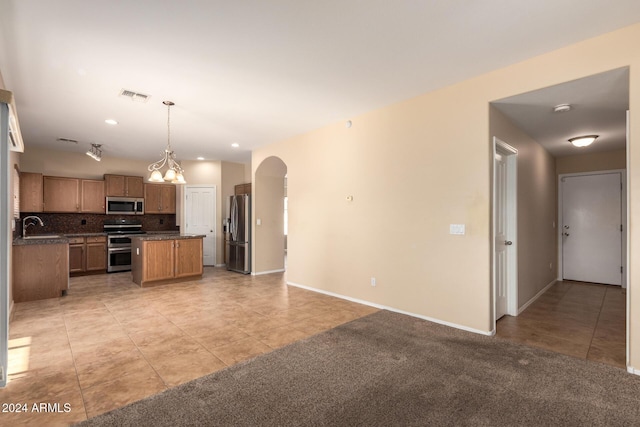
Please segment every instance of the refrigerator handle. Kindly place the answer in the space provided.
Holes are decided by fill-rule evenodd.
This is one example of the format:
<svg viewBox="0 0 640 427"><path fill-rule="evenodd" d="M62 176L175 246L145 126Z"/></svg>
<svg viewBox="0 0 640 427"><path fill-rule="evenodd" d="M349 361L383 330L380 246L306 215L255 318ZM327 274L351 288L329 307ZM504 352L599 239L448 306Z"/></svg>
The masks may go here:
<svg viewBox="0 0 640 427"><path fill-rule="evenodd" d="M232 197L231 212L231 218L230 231L232 239L232 241L236 241L237 237L238 216L237 211L237 199L234 197Z"/></svg>

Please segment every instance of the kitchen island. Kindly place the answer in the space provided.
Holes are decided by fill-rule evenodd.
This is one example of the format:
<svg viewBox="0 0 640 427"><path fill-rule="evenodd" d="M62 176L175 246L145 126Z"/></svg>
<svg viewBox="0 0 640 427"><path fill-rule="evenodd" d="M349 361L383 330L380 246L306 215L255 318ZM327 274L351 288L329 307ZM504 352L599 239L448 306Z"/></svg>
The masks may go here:
<svg viewBox="0 0 640 427"><path fill-rule="evenodd" d="M149 234L131 237L131 266L132 278L135 283L142 287L193 280L202 277L203 271L203 241L204 235L184 234Z"/></svg>
<svg viewBox="0 0 640 427"><path fill-rule="evenodd" d="M32 236L28 238L18 238L13 241L13 249L12 262L13 270L12 291L13 299L15 303L61 297L68 290L69 274L69 263L68 253L69 241L66 237L59 235L44 235L40 236Z"/></svg>

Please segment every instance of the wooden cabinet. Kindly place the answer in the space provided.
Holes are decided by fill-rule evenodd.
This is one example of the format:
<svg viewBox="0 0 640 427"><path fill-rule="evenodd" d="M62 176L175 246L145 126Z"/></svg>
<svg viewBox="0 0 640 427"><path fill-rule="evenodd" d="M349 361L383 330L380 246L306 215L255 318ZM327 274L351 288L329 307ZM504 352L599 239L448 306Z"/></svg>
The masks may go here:
<svg viewBox="0 0 640 427"><path fill-rule="evenodd" d="M104 177L106 189L106 196L133 197L144 197L144 188L143 177L139 176L129 176L105 174Z"/></svg>
<svg viewBox="0 0 640 427"><path fill-rule="evenodd" d="M105 184L103 180L80 180L81 194L81 206L80 211L84 213L105 213Z"/></svg>
<svg viewBox="0 0 640 427"><path fill-rule="evenodd" d="M106 236L98 236L94 237L86 237L86 250L85 269L87 272L96 271L103 271L107 269L107 245Z"/></svg>
<svg viewBox="0 0 640 427"><path fill-rule="evenodd" d="M176 190L175 185L169 184L144 184L145 214L176 214Z"/></svg>
<svg viewBox="0 0 640 427"><path fill-rule="evenodd" d="M253 185L251 183L247 183L245 184L241 184L237 185L234 187L234 191L235 195L250 194L252 189L251 185Z"/></svg>
<svg viewBox="0 0 640 427"><path fill-rule="evenodd" d="M200 237L199 239L183 239L175 241L175 263L174 274L176 278L185 277L203 274L203 241Z"/></svg>
<svg viewBox="0 0 640 427"><path fill-rule="evenodd" d="M154 241L144 242L143 247L144 261L146 264L143 274L144 281L152 281L170 279L174 277L175 249L175 241L171 240L165 241Z"/></svg>
<svg viewBox="0 0 640 427"><path fill-rule="evenodd" d="M43 176L43 200L44 204L43 209L44 212L80 212L80 180L76 178L57 177L49 176Z"/></svg>
<svg viewBox="0 0 640 427"><path fill-rule="evenodd" d="M13 274L12 291L13 299L16 303L43 299L60 297L68 288L68 243L40 244L17 245L13 246L12 258Z"/></svg>
<svg viewBox="0 0 640 427"><path fill-rule="evenodd" d="M77 273L81 273L85 271L85 237L78 237L76 238L69 238L69 274Z"/></svg>
<svg viewBox="0 0 640 427"><path fill-rule="evenodd" d="M93 236L89 237L79 237L69 238L69 273L76 275L95 272L104 272L107 268L107 240L106 236Z"/></svg>
<svg viewBox="0 0 640 427"><path fill-rule="evenodd" d="M43 212L72 212L95 213L105 213L104 181L100 180L89 180L65 177L43 176Z"/></svg>
<svg viewBox="0 0 640 427"><path fill-rule="evenodd" d="M43 175L39 173L20 172L20 212L43 212Z"/></svg>
<svg viewBox="0 0 640 427"><path fill-rule="evenodd" d="M197 238L158 240L144 240L140 238L134 238L132 244L132 271L133 281L142 287L166 283L172 283L192 279L203 275L202 248L202 237Z"/></svg>

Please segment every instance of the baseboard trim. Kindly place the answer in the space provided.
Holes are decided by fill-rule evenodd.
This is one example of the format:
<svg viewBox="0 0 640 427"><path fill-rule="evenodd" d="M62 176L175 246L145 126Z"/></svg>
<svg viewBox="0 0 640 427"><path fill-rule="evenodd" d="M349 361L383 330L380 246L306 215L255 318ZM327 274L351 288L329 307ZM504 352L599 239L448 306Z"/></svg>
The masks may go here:
<svg viewBox="0 0 640 427"><path fill-rule="evenodd" d="M518 315L519 315L541 296L552 286L556 283L557 283L557 279L555 279L547 285L521 307L518 310Z"/></svg>
<svg viewBox="0 0 640 427"><path fill-rule="evenodd" d="M221 263L223 264L216 264L212 267L226 267L226 263Z"/></svg>
<svg viewBox="0 0 640 427"><path fill-rule="evenodd" d="M631 374L638 375L640 376L640 369L636 369L631 366L627 366L627 372Z"/></svg>
<svg viewBox="0 0 640 427"><path fill-rule="evenodd" d="M251 274L255 276L263 275L268 274L277 273L281 273L287 271L284 269L276 269L278 270L273 270L258 272L252 272Z"/></svg>
<svg viewBox="0 0 640 427"><path fill-rule="evenodd" d="M484 331L458 324L409 312L392 307L379 304L347 296L324 290L307 286L292 282L287 281L287 285L296 287L338 298L361 304L406 315L450 327L486 336L492 336L495 334L495 330L489 331Z"/></svg>

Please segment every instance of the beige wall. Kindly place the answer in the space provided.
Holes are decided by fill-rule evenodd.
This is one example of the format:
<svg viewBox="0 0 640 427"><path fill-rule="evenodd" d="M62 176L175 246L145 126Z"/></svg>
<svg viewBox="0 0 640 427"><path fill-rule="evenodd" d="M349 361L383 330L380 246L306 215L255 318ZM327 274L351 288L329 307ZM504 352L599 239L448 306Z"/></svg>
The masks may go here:
<svg viewBox="0 0 640 427"><path fill-rule="evenodd" d="M255 175L253 205L252 215L254 235L252 251L253 267L252 271L256 274L284 270L284 252L285 248L284 229L284 216L285 178L287 167L279 158L271 157L266 159L259 165ZM258 226L258 218L261 224Z"/></svg>
<svg viewBox="0 0 640 427"><path fill-rule="evenodd" d="M556 159L557 174L577 173L586 172L610 170L626 169L626 150L617 150L615 151L603 152L562 157Z"/></svg>
<svg viewBox="0 0 640 427"><path fill-rule="evenodd" d="M640 150L633 150L633 141L640 141L640 110L632 108L640 103L640 49L636 48L640 36L640 24L557 50L430 93L349 119L353 120L353 128L347 129L342 122L253 151L252 172L268 156L278 156L286 163L288 172L289 224L287 278L291 282L380 304L486 333L493 330L490 275L490 183L491 159L489 117L489 102L620 67L630 66L630 102L631 154L629 176L631 191L631 251L640 244L640 228L634 226L634 217L640 210L640 193L632 190L640 185ZM639 324L640 292L634 292L634 285L640 282L640 265L631 263L630 302L631 365L640 368L640 329L632 326ZM451 223L465 223L468 231L464 236L448 235ZM370 276L377 276L378 286L370 287ZM344 200L349 194L355 197L351 203Z"/></svg>
<svg viewBox="0 0 640 427"><path fill-rule="evenodd" d="M557 192L555 159L544 148L522 131L496 109L492 107L490 111L490 134L498 138L518 150L517 161L517 208L518 224L517 231L518 275L518 307L521 307L532 299L539 292L556 279L557 275Z"/></svg>

